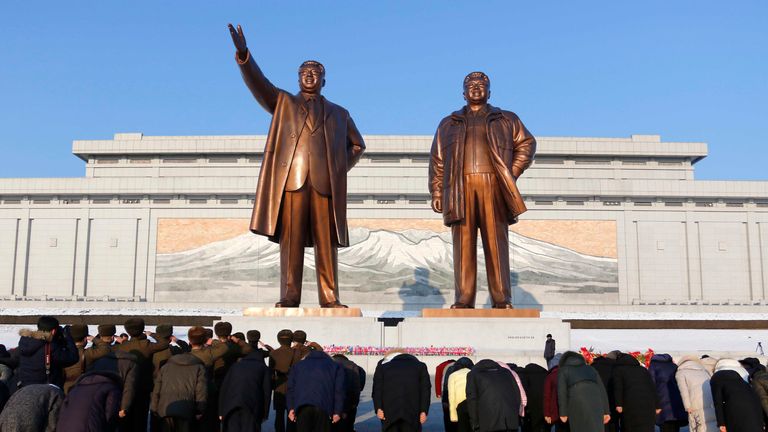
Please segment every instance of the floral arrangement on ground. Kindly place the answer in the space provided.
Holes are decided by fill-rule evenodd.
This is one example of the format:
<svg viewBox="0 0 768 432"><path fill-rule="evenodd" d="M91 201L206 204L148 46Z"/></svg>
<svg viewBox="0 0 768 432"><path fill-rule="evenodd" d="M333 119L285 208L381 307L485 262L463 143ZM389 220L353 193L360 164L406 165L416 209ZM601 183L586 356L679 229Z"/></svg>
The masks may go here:
<svg viewBox="0 0 768 432"><path fill-rule="evenodd" d="M656 353L649 347L645 352L637 351L631 351L626 353L633 357L641 364L647 368L649 367L653 356ZM595 351L592 347L588 348L582 346L579 351L579 352L584 358L587 364L592 364L595 358L600 357L605 357L607 354Z"/></svg>
<svg viewBox="0 0 768 432"><path fill-rule="evenodd" d="M369 356L383 356L394 350L417 356L469 356L474 355L475 349L471 347L437 347L433 346L425 347L406 347L402 348L388 347L362 346L345 346L331 345L323 347L324 352L330 355L341 354L346 355Z"/></svg>

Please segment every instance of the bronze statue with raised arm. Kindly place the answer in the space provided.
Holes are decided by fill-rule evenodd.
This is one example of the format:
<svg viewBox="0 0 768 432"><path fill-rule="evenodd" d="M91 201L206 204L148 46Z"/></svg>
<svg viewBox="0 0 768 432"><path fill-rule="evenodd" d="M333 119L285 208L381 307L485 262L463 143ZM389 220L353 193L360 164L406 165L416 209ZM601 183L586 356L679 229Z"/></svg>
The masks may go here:
<svg viewBox="0 0 768 432"><path fill-rule="evenodd" d="M473 71L464 78L464 95L466 106L446 117L440 122L432 144L429 174L429 188L432 198L432 207L435 212L442 213L445 225L451 227L453 240L455 284L455 301L451 309L475 308L477 265L477 232L480 231L485 257L488 284L493 308L512 308L510 280L508 226L517 222L517 217L527 209L515 182L530 165L535 153L536 141L515 113L489 105L490 81L486 74Z"/></svg>
<svg viewBox="0 0 768 432"><path fill-rule="evenodd" d="M299 93L292 94L276 87L265 77L248 49L242 28L238 25L236 30L230 23L229 28L236 50L236 60L246 85L260 105L273 116L266 142L250 226L252 233L266 236L280 245L280 299L275 307L296 307L300 306L305 247L314 245L319 304L324 308L345 308L339 301L337 247L349 246L346 213L347 172L357 163L365 148L362 137L346 109L332 103L320 94L325 82L325 68L320 62L308 60L301 64L298 71Z"/></svg>

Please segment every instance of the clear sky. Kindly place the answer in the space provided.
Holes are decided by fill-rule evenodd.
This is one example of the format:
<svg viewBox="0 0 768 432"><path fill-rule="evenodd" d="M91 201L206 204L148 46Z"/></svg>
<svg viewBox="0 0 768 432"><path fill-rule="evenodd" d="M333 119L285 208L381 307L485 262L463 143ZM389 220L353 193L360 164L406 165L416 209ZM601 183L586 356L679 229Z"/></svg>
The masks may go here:
<svg viewBox="0 0 768 432"><path fill-rule="evenodd" d="M0 177L75 177L84 175L83 162L71 155L72 139L110 139L115 132L142 132L147 135L213 135L266 134L271 117L258 106L241 81L226 23L242 23L253 54L273 83L290 91L297 90L297 67L305 58L323 61L327 70L326 97L348 109L363 134L433 134L439 119L462 105L461 82L465 74L476 69L487 72L492 81L491 103L516 112L536 136L628 137L632 134L661 134L663 141L701 141L709 143L710 156L697 165L697 179L768 179L768 2L764 1L527 1L351 1L347 2L261 1L112 1L67 2L3 1L0 13Z"/></svg>

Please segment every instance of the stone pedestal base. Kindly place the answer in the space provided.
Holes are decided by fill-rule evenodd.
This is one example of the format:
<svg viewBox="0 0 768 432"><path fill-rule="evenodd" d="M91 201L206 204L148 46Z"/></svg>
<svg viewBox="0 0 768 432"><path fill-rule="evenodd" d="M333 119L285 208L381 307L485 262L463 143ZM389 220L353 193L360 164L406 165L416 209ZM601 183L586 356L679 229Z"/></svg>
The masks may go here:
<svg viewBox="0 0 768 432"><path fill-rule="evenodd" d="M360 308L272 308L249 307L243 311L243 316L254 317L363 317Z"/></svg>
<svg viewBox="0 0 768 432"><path fill-rule="evenodd" d="M422 317L425 318L540 318L540 311L536 309L422 309Z"/></svg>

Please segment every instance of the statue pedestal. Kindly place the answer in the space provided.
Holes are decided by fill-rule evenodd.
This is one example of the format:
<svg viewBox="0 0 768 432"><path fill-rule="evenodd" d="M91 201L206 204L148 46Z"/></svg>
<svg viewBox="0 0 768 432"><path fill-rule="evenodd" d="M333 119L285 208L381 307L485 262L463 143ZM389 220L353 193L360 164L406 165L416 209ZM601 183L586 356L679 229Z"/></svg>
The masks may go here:
<svg viewBox="0 0 768 432"><path fill-rule="evenodd" d="M540 318L540 311L536 309L422 309L422 317L425 318Z"/></svg>
<svg viewBox="0 0 768 432"><path fill-rule="evenodd" d="M251 307L243 310L243 316L250 317L362 317L362 313L360 308L302 308L273 308Z"/></svg>

